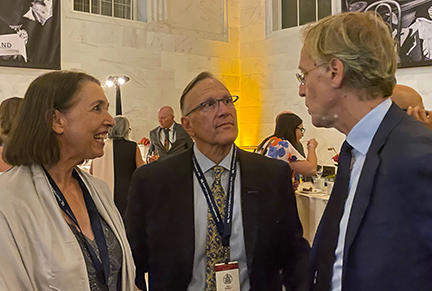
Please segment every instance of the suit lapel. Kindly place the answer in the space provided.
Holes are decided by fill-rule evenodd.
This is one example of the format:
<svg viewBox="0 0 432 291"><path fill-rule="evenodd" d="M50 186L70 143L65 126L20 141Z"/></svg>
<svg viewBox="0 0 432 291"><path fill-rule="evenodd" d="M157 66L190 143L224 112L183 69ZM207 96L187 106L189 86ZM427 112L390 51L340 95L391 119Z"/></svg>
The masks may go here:
<svg viewBox="0 0 432 291"><path fill-rule="evenodd" d="M348 224L344 252L344 272L348 256L349 250L352 245L369 204L374 183L374 179L380 163L381 161L380 152L386 141L388 136L393 129L406 115L406 114L393 103L389 110L385 116L374 137L367 153L366 158L361 173L352 207Z"/></svg>
<svg viewBox="0 0 432 291"><path fill-rule="evenodd" d="M179 140L179 128L177 123L175 122L174 121L174 126L173 128L175 136L176 137L175 142L171 143L171 146L167 152L169 152L175 149L176 145Z"/></svg>
<svg viewBox="0 0 432 291"><path fill-rule="evenodd" d="M259 171L254 164L247 157L247 153L242 150L239 150L239 157L241 181L241 194L243 229L247 263L249 270L252 268L252 260L257 238L259 221L260 218L259 213L259 205L257 205L257 199L256 197L260 191L259 187L256 183L256 176Z"/></svg>
<svg viewBox="0 0 432 291"><path fill-rule="evenodd" d="M161 150L166 151L165 148L164 144L162 144L160 138L161 132L163 129L159 126L156 132L156 139L157 143L159 146Z"/></svg>
<svg viewBox="0 0 432 291"><path fill-rule="evenodd" d="M184 270L188 276L192 276L193 265L195 244L194 217L194 199L193 180L192 157L192 147L182 154L177 156L179 158L173 167L177 167L176 175L168 175L166 178L169 185L169 190L171 193L175 193L176 198L176 214L177 220L169 223L174 223L179 230L183 237L182 236L183 247L177 251L183 253L184 263L179 268Z"/></svg>

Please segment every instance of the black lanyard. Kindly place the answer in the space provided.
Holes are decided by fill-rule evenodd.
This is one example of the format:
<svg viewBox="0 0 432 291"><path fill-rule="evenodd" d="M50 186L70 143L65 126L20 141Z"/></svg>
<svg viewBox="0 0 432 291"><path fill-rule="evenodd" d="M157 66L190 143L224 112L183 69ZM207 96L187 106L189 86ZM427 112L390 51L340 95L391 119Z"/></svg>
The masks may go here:
<svg viewBox="0 0 432 291"><path fill-rule="evenodd" d="M101 261L97 256L95 251L86 238L84 240L91 257L96 273L96 274L104 285L108 285L108 280L110 269L110 262L108 249L103 231L99 213L93 200L87 188L75 168L72 173L72 176L78 181L83 193L92 228L98 248L99 248ZM44 167L45 173L50 183L52 191L59 206L68 216L78 228L83 235L83 233L73 212L64 196L54 181Z"/></svg>
<svg viewBox="0 0 432 291"><path fill-rule="evenodd" d="M227 202L225 206L225 222L222 221L222 218L216 204L210 188L200 167L197 161L194 152L192 156L193 160L194 172L205 196L210 210L218 230L218 232L222 239L222 245L227 248L229 244L231 234L232 226L233 199L234 193L234 184L236 173L237 147L234 145L233 153L231 161L231 166L229 174L229 179L228 190L226 200Z"/></svg>

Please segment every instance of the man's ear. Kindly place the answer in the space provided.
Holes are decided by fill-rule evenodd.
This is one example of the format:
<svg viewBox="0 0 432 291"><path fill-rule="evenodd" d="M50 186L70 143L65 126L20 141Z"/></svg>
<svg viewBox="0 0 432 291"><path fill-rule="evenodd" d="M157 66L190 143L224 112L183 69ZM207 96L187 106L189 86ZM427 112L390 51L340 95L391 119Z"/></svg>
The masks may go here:
<svg viewBox="0 0 432 291"><path fill-rule="evenodd" d="M338 59L335 58L330 61L329 65L329 69L331 73L331 83L333 88L341 88L344 77L344 65L342 61Z"/></svg>
<svg viewBox="0 0 432 291"><path fill-rule="evenodd" d="M192 137L194 136L194 132L191 126L190 120L189 117L182 116L181 118L181 122L183 127L188 134Z"/></svg>
<svg viewBox="0 0 432 291"><path fill-rule="evenodd" d="M64 131L64 127L65 121L62 114L57 110L54 110L52 115L53 121L52 128L55 134L62 134Z"/></svg>

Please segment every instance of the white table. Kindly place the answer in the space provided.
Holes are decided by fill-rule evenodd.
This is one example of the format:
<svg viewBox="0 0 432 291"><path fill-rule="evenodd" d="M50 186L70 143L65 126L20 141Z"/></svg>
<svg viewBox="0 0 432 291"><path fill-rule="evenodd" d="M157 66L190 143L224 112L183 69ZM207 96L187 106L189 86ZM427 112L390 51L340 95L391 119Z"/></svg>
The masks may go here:
<svg viewBox="0 0 432 291"><path fill-rule="evenodd" d="M312 186L312 183L304 183L299 185L298 189L295 193L299 217L303 227L304 236L312 246L313 239L319 223L324 211L330 196L328 194L326 189L321 193L312 194L310 193L303 193L301 192L303 188L308 188Z"/></svg>

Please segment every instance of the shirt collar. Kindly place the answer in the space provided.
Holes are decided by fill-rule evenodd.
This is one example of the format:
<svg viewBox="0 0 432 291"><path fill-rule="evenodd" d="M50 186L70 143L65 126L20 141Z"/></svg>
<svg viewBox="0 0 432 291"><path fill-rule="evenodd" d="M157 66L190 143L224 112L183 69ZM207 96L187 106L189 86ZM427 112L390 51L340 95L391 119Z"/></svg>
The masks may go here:
<svg viewBox="0 0 432 291"><path fill-rule="evenodd" d="M216 164L205 156L198 148L194 142L194 148L193 148L195 156L200 167L203 173L205 173L213 168ZM234 145L232 145L232 146L229 153L228 154L218 165L223 167L224 169L229 170L231 166L230 164L231 162L231 157L232 159Z"/></svg>
<svg viewBox="0 0 432 291"><path fill-rule="evenodd" d="M384 117L390 108L392 103L389 97L372 110L359 121L348 134L346 139L349 144L356 150L365 156L366 155L374 137Z"/></svg>
<svg viewBox="0 0 432 291"><path fill-rule="evenodd" d="M168 128L170 132L173 131L174 131L175 125L176 124L174 121L170 128ZM161 127L162 132L163 130L165 129Z"/></svg>

